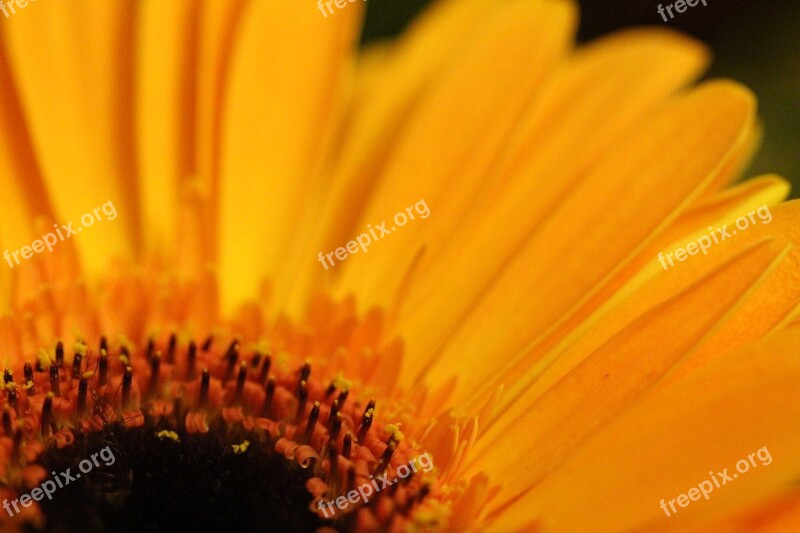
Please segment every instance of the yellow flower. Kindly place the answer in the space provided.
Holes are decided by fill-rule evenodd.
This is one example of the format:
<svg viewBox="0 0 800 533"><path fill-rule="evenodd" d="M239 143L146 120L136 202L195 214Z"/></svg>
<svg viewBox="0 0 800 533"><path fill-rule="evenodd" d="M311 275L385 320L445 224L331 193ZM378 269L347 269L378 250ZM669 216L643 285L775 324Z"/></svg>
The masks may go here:
<svg viewBox="0 0 800 533"><path fill-rule="evenodd" d="M5 531L31 524L85 530L387 530L592 531L796 527L800 498L793 487L800 453L799 401L799 203L783 203L788 184L771 174L735 184L759 140L754 98L746 88L727 80L692 85L709 60L704 46L667 30L625 31L572 50L577 8L568 0L441 0L397 40L356 52L363 2L323 14L314 3L252 0L73 1L35 3L3 20L0 30L0 188L3 202L0 343L5 361L0 446L0 523Z"/></svg>

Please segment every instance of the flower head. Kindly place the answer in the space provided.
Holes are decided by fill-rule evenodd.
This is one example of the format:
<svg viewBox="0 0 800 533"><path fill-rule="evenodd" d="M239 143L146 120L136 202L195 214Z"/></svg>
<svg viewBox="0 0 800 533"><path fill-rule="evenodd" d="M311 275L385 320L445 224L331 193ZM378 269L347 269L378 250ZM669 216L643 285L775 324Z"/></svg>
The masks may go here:
<svg viewBox="0 0 800 533"><path fill-rule="evenodd" d="M709 59L704 46L670 31L633 29L572 49L576 7L567 0L451 0L439 2L397 41L357 52L361 2L325 14L315 6L256 0L152 2L73 2L32 5L0 27L0 176L6 223L0 229L9 269L1 275L0 341L4 358L0 452L4 529L186 529L411 531L606 530L722 525L796 508L792 466L800 455L794 394L800 373L791 349L798 346L798 203L780 203L788 191L784 179L769 175L734 185L758 139L754 97L746 88L725 79L691 86ZM764 448L772 454L747 479L690 510L668 498L703 481L707 469L737 464L742 453Z"/></svg>

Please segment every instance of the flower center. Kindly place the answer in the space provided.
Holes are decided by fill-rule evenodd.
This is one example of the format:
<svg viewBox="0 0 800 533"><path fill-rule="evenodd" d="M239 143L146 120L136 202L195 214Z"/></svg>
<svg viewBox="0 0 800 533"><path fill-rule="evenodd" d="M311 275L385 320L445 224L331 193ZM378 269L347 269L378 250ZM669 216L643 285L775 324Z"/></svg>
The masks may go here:
<svg viewBox="0 0 800 533"><path fill-rule="evenodd" d="M304 485L308 478L307 473L273 451L269 443L251 440L245 452L236 452L224 435L213 432L192 435L175 433L176 437L167 437L150 422L136 429L113 425L98 431L78 435L71 446L60 449L53 447L43 455L41 462L48 472L55 472L66 485L53 493L51 501L44 497L41 504L49 530L62 531L315 531L323 522L308 509L311 498ZM98 455L98 466L80 475L80 462L105 450L108 462Z"/></svg>
<svg viewBox="0 0 800 533"><path fill-rule="evenodd" d="M62 343L22 369L24 379L17 383L13 369L6 369L2 426L7 447L0 447L0 461L6 464L5 480L15 493L9 514L13 518L32 504L22 495L29 492L49 529L112 530L122 529L277 530L312 531L326 524L342 531L402 524L430 491L427 470L414 461L421 454L406 442L396 426L383 427L376 423L375 401L360 397L347 379L314 375L310 362L294 365L259 348L243 349L239 341L209 337L204 343L180 342L174 334L163 340L150 339L138 350L125 341L112 347L103 336L96 350L78 342L69 361Z"/></svg>

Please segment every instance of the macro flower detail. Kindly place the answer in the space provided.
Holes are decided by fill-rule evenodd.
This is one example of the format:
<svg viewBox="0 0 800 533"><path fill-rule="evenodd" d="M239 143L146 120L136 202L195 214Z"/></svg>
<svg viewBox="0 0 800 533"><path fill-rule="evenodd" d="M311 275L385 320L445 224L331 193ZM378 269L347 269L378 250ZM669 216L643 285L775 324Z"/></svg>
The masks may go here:
<svg viewBox="0 0 800 533"><path fill-rule="evenodd" d="M3 392L0 397L0 527L4 531L607 531L729 528L743 524L777 528L797 522L796 464L800 454L799 360L800 334L800 203L787 201L788 182L773 174L738 182L759 140L755 97L733 80L696 81L710 60L707 48L686 36L664 29L630 29L575 47L577 8L570 0L440 0L397 39L359 48L363 1L321 15L317 4L254 0L98 1L40 2L4 21L0 29L0 187L4 209L0 241L12 260L0 271ZM62 222L83 221L55 248L46 239ZM743 460L748 472L734 483L713 486L725 474ZM751 221L735 238L709 239L742 221ZM366 231L393 235L367 249ZM390 228L416 214L423 222Z"/></svg>
<svg viewBox="0 0 800 533"><path fill-rule="evenodd" d="M257 529L261 523L273 528L319 527L330 514L319 505L323 497L349 492L365 481L398 482L398 467L421 453L403 439L399 424L380 426L376 402L349 399L351 383L338 376L326 383L313 374L310 362L296 362L285 354L294 352L293 341L303 333L285 323L285 336L274 339L283 356L275 358L257 346L248 354L236 339L224 347L213 337L183 345L174 333L160 341L151 338L137 351L126 341L116 346L102 337L96 350L78 342L70 359L62 342L24 366L24 382L17 384L10 369L5 372L6 404L2 420L6 442L6 479L26 488L40 483L50 470L59 469L67 458L107 444L121 459L113 471L95 474L121 486L117 492L146 494L156 501L169 500L183 483L205 480L206 499L244 501L270 494L272 498L252 500L247 510L228 515L213 507L207 510L175 504L169 517L160 517L159 527L214 529L236 528ZM360 527L399 527L408 522L408 515L436 487L434 475L412 463L418 475L404 475L402 483L374 495L372 512L359 513L347 508L338 521ZM97 514L109 528L147 529L155 524L145 501L119 508L106 491L71 493L84 501L71 503ZM329 316L336 335L306 340L307 357L326 349L332 339L356 351L371 350L379 357L396 357L400 354L381 350L368 339L355 336L371 326L354 321L344 308L339 316ZM232 486L215 487L201 470L208 469L217 474L241 468ZM70 496L63 494L40 502L46 513L60 513ZM261 475L297 485L296 491L284 491L280 484L266 485ZM204 462L212 460L220 465L216 470ZM77 529L80 523L64 524Z"/></svg>

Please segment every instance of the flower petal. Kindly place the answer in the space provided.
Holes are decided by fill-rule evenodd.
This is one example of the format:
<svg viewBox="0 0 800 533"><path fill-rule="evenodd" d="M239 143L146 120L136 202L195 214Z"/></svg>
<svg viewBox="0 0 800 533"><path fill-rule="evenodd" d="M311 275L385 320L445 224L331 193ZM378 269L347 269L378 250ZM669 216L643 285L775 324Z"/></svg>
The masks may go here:
<svg viewBox="0 0 800 533"><path fill-rule="evenodd" d="M326 20L311 3L300 7L279 2L254 2L247 5L233 57L222 118L219 253L223 306L225 310L255 293L264 276L273 276L281 266L284 250L293 239L303 238L291 230L307 213L306 197L313 197L315 172L319 170L317 154L327 141L343 76L348 73L347 62L354 49L361 2L351 5Z"/></svg>
<svg viewBox="0 0 800 533"><path fill-rule="evenodd" d="M565 316L566 311L602 286L602 282L633 257L638 249L684 210L713 180L732 152L732 148L753 123L754 102L750 92L730 82L714 82L699 88L662 109L611 149L531 237L491 286L484 289L457 277L459 292L441 291L432 298L440 305L460 294L474 299L469 315L457 322L458 330L435 360L435 367L422 366L427 371L467 364L475 370L462 384L462 392L479 383L489 368L480 368L480 360L496 365L494 354L515 354ZM420 314L408 332L409 350L413 353L424 336L418 328L438 330L446 315L451 323L453 313L428 314L437 309L426 304L425 315ZM660 191L656 197L650 193L654 190ZM702 142L703 150L695 149Z"/></svg>
<svg viewBox="0 0 800 533"><path fill-rule="evenodd" d="M137 60L136 93L136 134L138 165L140 170L139 185L142 213L141 218L144 250L164 252L177 241L176 216L178 212L178 183L187 178L193 170L193 76L189 75L195 68L196 11L194 0L179 0L167 4L151 1L143 1L138 4L139 23L136 29Z"/></svg>
<svg viewBox="0 0 800 533"><path fill-rule="evenodd" d="M401 318L400 330L413 341L412 352L420 357L417 368L421 368L476 304L476 299L536 228L585 176L588 169L630 128L658 103L697 74L705 61L706 51L695 43L668 33L651 35L638 32L593 43L569 63L530 113L505 161L509 183L495 194L481 194L482 202L463 206L464 212L452 221L444 221L446 243L432 231L431 265L420 274L407 300L405 316ZM603 72L604 84L590 83ZM438 241L445 249L435 248Z"/></svg>
<svg viewBox="0 0 800 533"><path fill-rule="evenodd" d="M138 221L133 159L131 87L132 53L129 43L133 25L133 1L101 2L77 0L67 3L54 3L48 6L32 4L24 11L4 22L5 44L34 147L59 224L78 220L82 214L111 200L119 212L118 220L98 225L75 239L86 271L95 273L106 268L110 256L130 257L135 246L135 230Z"/></svg>
<svg viewBox="0 0 800 533"><path fill-rule="evenodd" d="M800 329L794 327L725 358L637 403L589 442L564 465L511 504L496 513L493 524L497 531L510 530L533 515L543 517L540 525L548 529L565 530L629 530L634 528L653 529L685 526L702 518L720 517L747 507L753 502L777 496L796 484L796 467L800 452L800 427L793 423L800 414L796 393L800 384L800 361L796 356L800 343ZM709 494L709 499L695 502L668 518L659 506L662 499L669 500L710 478L709 471L735 473L736 463L765 446L773 462L763 461Z"/></svg>
<svg viewBox="0 0 800 533"><path fill-rule="evenodd" d="M555 66L567 52L572 39L576 14L570 2L541 1L508 3L487 21L485 29L465 48L417 106L393 148L359 223L359 231L364 232L367 225L387 220L386 228L393 233L395 227L394 214L424 198L429 206L434 218L409 224L365 254L356 254L343 265L342 286L367 304L386 304L392 300L410 262L426 238L425 233L453 223L458 219L449 211L465 201L453 196L457 191L470 198L481 186L482 178L491 173L492 165L509 139L523 111L549 78ZM519 65L527 65L521 72Z"/></svg>

